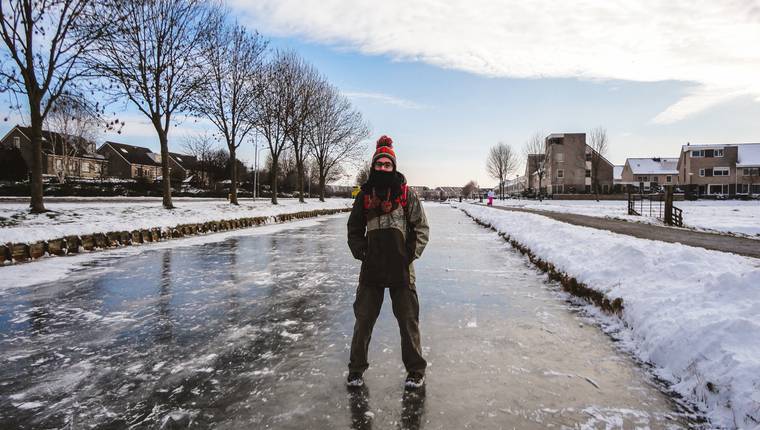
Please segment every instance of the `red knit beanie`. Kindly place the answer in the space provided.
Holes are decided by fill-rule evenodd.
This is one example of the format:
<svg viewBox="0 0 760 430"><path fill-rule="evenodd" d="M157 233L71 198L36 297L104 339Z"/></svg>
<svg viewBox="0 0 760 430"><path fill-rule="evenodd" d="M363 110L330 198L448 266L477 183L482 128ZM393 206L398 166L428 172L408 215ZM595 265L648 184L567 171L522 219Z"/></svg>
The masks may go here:
<svg viewBox="0 0 760 430"><path fill-rule="evenodd" d="M376 150L372 158L372 164L374 165L375 161L381 158L385 157L389 158L392 162L395 170L396 170L396 158L395 153L393 149L393 141L388 135L382 135L377 141L376 146Z"/></svg>

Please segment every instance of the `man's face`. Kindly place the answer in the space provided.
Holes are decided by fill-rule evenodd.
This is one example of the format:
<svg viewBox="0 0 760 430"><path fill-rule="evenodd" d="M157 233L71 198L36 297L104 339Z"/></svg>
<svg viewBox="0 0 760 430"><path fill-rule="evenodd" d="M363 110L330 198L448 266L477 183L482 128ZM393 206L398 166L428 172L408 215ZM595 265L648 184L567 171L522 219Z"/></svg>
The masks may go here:
<svg viewBox="0 0 760 430"><path fill-rule="evenodd" d="M381 157L375 161L373 166L374 170L381 171L389 172L393 171L393 164L390 158L385 157Z"/></svg>

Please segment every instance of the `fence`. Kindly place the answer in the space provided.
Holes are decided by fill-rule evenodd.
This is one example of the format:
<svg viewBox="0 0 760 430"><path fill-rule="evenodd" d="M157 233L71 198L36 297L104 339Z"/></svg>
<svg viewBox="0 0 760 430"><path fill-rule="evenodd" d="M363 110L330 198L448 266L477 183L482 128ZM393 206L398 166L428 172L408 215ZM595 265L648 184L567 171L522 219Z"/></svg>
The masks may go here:
<svg viewBox="0 0 760 430"><path fill-rule="evenodd" d="M667 225L683 226L683 214L681 209L673 206L673 192L672 187L667 187L665 192L642 194L628 193L627 205L628 207L628 215L655 217L663 222Z"/></svg>

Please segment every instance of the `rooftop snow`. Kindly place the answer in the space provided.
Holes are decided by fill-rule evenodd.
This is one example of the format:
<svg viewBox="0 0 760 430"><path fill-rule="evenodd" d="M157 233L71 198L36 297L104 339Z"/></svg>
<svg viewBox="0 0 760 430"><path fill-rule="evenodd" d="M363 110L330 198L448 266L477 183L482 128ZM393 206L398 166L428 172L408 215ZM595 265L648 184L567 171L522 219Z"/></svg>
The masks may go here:
<svg viewBox="0 0 760 430"><path fill-rule="evenodd" d="M760 166L760 143L753 144L745 144L739 145L737 163L737 167L756 167Z"/></svg>
<svg viewBox="0 0 760 430"><path fill-rule="evenodd" d="M677 166L678 158L628 158L626 162L634 175L649 174L657 174L674 175L678 174Z"/></svg>

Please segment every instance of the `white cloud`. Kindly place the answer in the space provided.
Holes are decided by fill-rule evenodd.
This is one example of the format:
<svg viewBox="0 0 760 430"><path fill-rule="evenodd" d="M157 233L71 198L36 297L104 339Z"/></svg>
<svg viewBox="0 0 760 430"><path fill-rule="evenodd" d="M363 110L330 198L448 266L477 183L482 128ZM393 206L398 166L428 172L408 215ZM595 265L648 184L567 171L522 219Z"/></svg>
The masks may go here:
<svg viewBox="0 0 760 430"><path fill-rule="evenodd" d="M488 76L525 78L564 77L587 79L616 79L646 82L673 80L695 83L693 91L652 119L658 123L674 122L732 98L747 95L760 99L760 5L758 0L728 0L719 2L708 0L609 0L573 0L562 2L551 0L385 0L322 0L318 2L295 0L233 0L232 4L248 24L267 34L305 37L311 40L355 49L363 53L388 55L396 59L418 61Z"/></svg>
<svg viewBox="0 0 760 430"><path fill-rule="evenodd" d="M424 106L415 102L382 93L362 92L342 92L347 97L355 99L367 99L408 109L423 109Z"/></svg>

